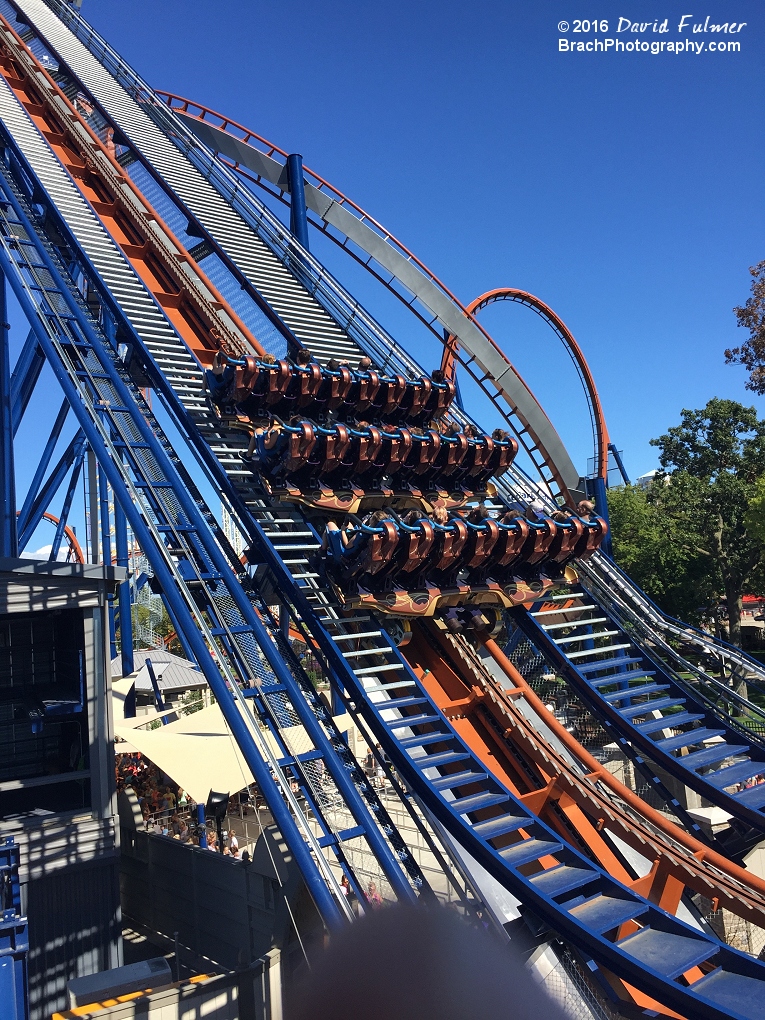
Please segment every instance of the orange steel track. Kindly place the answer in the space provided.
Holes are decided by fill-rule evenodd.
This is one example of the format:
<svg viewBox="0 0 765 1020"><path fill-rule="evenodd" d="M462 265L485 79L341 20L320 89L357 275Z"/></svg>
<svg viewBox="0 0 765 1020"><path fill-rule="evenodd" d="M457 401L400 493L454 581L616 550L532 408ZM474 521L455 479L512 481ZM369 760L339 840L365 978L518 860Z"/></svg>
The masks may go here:
<svg viewBox="0 0 765 1020"><path fill-rule="evenodd" d="M180 241L134 185L130 177L7 22L0 15L0 73L66 169L132 267L201 365L209 366L216 351L222 348L233 354L264 353L262 347L188 253Z"/></svg>
<svg viewBox="0 0 765 1020"><path fill-rule="evenodd" d="M74 531L67 525L65 525L64 532L73 562L80 564L85 564L85 558L82 550ZM41 517L57 526L61 523L59 518L48 512L44 512Z"/></svg>
<svg viewBox="0 0 765 1020"><path fill-rule="evenodd" d="M304 165L304 174L313 186L328 195L341 206L352 211L357 218L371 228L389 245L411 263L455 305L480 331L508 366L512 368L534 400L533 393L514 368L510 360L479 321L477 301L466 307L434 273L385 227L317 173ZM602 478L607 478L608 435L597 389L582 352L572 335L552 309L534 296L521 291L512 291L516 296L510 298L511 288L504 288L505 298L494 297L493 300L508 299L522 301L543 316L556 331L579 368L589 401L596 442L596 462ZM196 120L207 123L272 157L276 154L286 160L287 152L243 125L203 105L173 93L157 90L156 94L165 101L170 108ZM451 346L451 357L448 345L444 355L451 365L459 355L453 336L445 340L434 330L442 342ZM258 185L262 182L228 157L218 154L222 159L245 177ZM568 490L548 457L545 462L553 474L560 491L565 495ZM360 260L385 285L390 286L367 262ZM417 314L416 309L394 288L388 287ZM544 448L538 438L533 437L544 455ZM341 245L353 256L352 248ZM331 239L336 240L332 234L326 233ZM493 290L490 295L501 293Z"/></svg>
<svg viewBox="0 0 765 1020"><path fill-rule="evenodd" d="M509 301L522 304L534 310L550 325L565 345L577 367L588 398L592 418L595 443L595 461L597 474L606 482L608 471L608 450L609 438L602 406L592 374L582 351L570 330L550 306L534 295L516 288L505 287L494 289L483 294L470 303L465 311L474 319L481 310L496 302ZM455 358L458 347L456 337L450 336L446 342L441 367L449 379L454 377L456 370ZM503 358L510 363L503 353Z"/></svg>
<svg viewBox="0 0 765 1020"><path fill-rule="evenodd" d="M759 927L765 927L765 882L704 845L641 800L594 759L548 711L492 639L483 644L514 686L508 692L486 669L471 646L429 622L414 627L411 643L404 648L406 657L456 731L495 776L513 790L528 807L617 879L669 912L676 913L685 890L701 895L715 912L720 906ZM576 769L541 736L532 723L513 703L522 697L583 768ZM615 853L614 844L605 837L611 833L653 864L647 874L636 879ZM637 990L628 989L635 1003L646 1006Z"/></svg>

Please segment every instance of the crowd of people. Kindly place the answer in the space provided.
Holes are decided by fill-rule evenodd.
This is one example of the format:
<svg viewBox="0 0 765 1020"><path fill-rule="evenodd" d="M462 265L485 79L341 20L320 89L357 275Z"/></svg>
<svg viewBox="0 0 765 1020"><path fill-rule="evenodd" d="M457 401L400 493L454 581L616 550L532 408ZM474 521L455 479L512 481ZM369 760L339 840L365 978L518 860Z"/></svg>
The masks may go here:
<svg viewBox="0 0 765 1020"><path fill-rule="evenodd" d="M192 846L204 846L208 849L247 862L250 858L249 850L240 851L238 839L233 829L225 831L221 843L215 830L207 825L202 829L196 817L197 802L138 751L136 752L115 755L115 773L117 794L131 789L138 802L146 830L153 835L164 836ZM246 801L238 799L238 794L229 801L229 814L248 810Z"/></svg>
<svg viewBox="0 0 765 1020"><path fill-rule="evenodd" d="M146 831L153 835L175 840L189 846L203 846L208 850L247 864L252 860L248 849L240 849L238 837L233 829L223 830L220 840L216 831L208 823L203 832L195 818L196 802L153 763L137 751L115 755L115 771L118 794L130 790L135 794L141 809ZM386 783L384 770L371 750L367 748L364 769L373 788L382 789ZM379 908L385 904L374 880L370 880L364 893L365 907ZM340 888L355 913L359 910L358 897L344 874L341 879ZM249 810L243 795L236 794L229 801L229 815ZM378 743L376 749L380 762L388 762Z"/></svg>

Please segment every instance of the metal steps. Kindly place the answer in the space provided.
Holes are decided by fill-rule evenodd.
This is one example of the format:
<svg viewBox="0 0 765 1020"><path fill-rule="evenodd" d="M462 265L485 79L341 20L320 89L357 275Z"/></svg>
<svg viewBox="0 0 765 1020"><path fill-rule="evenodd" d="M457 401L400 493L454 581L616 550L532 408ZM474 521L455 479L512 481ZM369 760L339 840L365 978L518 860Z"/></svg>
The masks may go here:
<svg viewBox="0 0 765 1020"><path fill-rule="evenodd" d="M205 177L157 126L148 114L68 30L39 2L19 5L96 99L109 117L153 172L213 238L291 331L324 363L332 357L348 359L355 365L362 353L315 299Z"/></svg>
<svg viewBox="0 0 765 1020"><path fill-rule="evenodd" d="M608 723L624 742L624 750L635 749L698 792L750 826L765 832L765 798L729 788L765 772L765 750L754 741L742 744L743 733L720 720L690 684L683 683L659 661L650 658L584 589L567 596L576 606L534 614L521 609L512 610L515 620L531 641L561 675L571 683L594 714ZM703 747L703 742L722 735L724 742L711 748Z"/></svg>

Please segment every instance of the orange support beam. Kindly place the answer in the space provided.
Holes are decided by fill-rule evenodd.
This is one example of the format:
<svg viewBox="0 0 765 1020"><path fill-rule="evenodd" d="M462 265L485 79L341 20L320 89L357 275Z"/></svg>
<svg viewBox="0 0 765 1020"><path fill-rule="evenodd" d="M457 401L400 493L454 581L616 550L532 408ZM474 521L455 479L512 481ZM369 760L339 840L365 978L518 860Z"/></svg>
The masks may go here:
<svg viewBox="0 0 765 1020"><path fill-rule="evenodd" d="M264 354L263 348L189 254L186 248L143 196L113 154L114 145L104 145L40 63L30 53L5 19L0 16L0 73L72 177L73 182L98 215L102 223L200 364L209 367L216 351L223 349L237 357L243 354Z"/></svg>

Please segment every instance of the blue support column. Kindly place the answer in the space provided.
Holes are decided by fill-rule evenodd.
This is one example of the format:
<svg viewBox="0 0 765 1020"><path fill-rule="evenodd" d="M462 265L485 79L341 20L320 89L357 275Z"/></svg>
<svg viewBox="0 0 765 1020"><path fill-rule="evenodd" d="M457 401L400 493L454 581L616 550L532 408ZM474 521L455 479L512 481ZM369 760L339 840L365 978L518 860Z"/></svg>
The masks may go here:
<svg viewBox="0 0 765 1020"><path fill-rule="evenodd" d="M455 394L454 401L457 406L460 410L464 410L464 406L458 377L455 372L454 380L455 388Z"/></svg>
<svg viewBox="0 0 765 1020"><path fill-rule="evenodd" d="M134 670L132 611L130 592L130 578L128 573L125 581L120 584L118 593L122 671L123 676L129 676ZM123 567L129 572L129 556L126 518L116 499L114 504L115 520L115 540L117 565Z"/></svg>
<svg viewBox="0 0 765 1020"><path fill-rule="evenodd" d="M622 459L619 451L613 443L608 443L608 450L613 456L624 482L628 485L630 484L630 480L628 476Z"/></svg>
<svg viewBox="0 0 765 1020"><path fill-rule="evenodd" d="M78 452L76 453L69 484L60 515L49 558L50 561L56 561L61 547L69 514L78 482L86 448L86 440L82 438Z"/></svg>
<svg viewBox="0 0 765 1020"><path fill-rule="evenodd" d="M303 248L308 252L309 248L308 226L302 158L301 154L290 154L287 158L287 164L290 192L290 230Z"/></svg>
<svg viewBox="0 0 765 1020"><path fill-rule="evenodd" d="M9 345L9 325L7 321L6 287L4 274L0 273L0 343L2 347L0 351L0 485L2 485L2 505L0 509L0 556L14 558L18 556L18 539L16 517L15 471L14 467L12 405Z"/></svg>
<svg viewBox="0 0 765 1020"><path fill-rule="evenodd" d="M42 467L42 461L18 518L19 547L23 550L48 507L51 500L63 482L74 462L83 436L78 431L37 494L33 491Z"/></svg>
<svg viewBox="0 0 765 1020"><path fill-rule="evenodd" d="M595 503L596 513L600 516L604 518L609 525L609 531L601 545L601 551L613 559L612 543L611 538L606 485L605 480L599 477L594 477L586 480L588 494Z"/></svg>
<svg viewBox="0 0 765 1020"><path fill-rule="evenodd" d="M290 621L289 610L286 603L281 603L279 607L279 622L280 630L285 640L289 643L290 633Z"/></svg>
<svg viewBox="0 0 765 1020"><path fill-rule="evenodd" d="M190 620L185 637L210 686L212 692L256 782L262 790L273 790L274 781L253 734L234 701L201 632L194 627L188 607L177 588L173 573L157 546L153 534L125 488L121 473L107 451L100 432L90 417L69 374L60 363L54 346L29 295L16 278L15 294L30 324L35 331L61 387L80 421L80 425L117 495L137 541L149 560L169 606L173 608L175 616ZM275 821L290 849L320 915L331 931L345 926L345 916L317 867L311 852L287 804L279 795L269 796L269 807ZM99 343L89 322L76 303L72 302L70 311L86 339ZM188 506L188 519L197 520L200 512L189 493L181 487L176 494L184 510ZM134 421L143 439L152 450L158 445L158 439L139 415ZM255 615L252 620L256 640L264 649L272 643ZM41 247L38 254L56 284L60 278L57 267ZM247 604L245 611L250 617L252 608L244 591L234 584L230 592L239 605ZM224 575L231 568L221 551L217 556L213 545L211 558ZM132 398L116 376L113 381L119 396L128 407ZM0 245L0 270L16 272L4 249ZM22 221L25 215L7 191L6 196ZM159 448L158 454L161 461L165 455ZM67 291L62 281L60 290Z"/></svg>
<svg viewBox="0 0 765 1020"><path fill-rule="evenodd" d="M21 525L30 512L61 434L69 409L69 402L64 400L61 407L31 483L21 512Z"/></svg>
<svg viewBox="0 0 765 1020"><path fill-rule="evenodd" d="M197 818L198 824L197 831L200 847L206 849L207 847L205 808L204 804L199 803L197 806Z"/></svg>
<svg viewBox="0 0 765 1020"><path fill-rule="evenodd" d="M110 566L112 562L109 502L109 492L108 481L103 470L99 470L99 490L102 558L105 565ZM115 621L114 616L114 596L110 593L107 597L110 643L110 661L114 660L117 654Z"/></svg>
<svg viewBox="0 0 765 1020"><path fill-rule="evenodd" d="M153 664L150 658L146 658L145 665L148 672L154 695L155 705L158 712L163 712L167 709L162 697L157 678L154 671ZM166 716L162 716L162 724L167 725L169 720Z"/></svg>
<svg viewBox="0 0 765 1020"><path fill-rule="evenodd" d="M34 333L31 329L19 355L11 377L11 393L13 428L14 436L17 432L33 390L42 369L45 357Z"/></svg>

